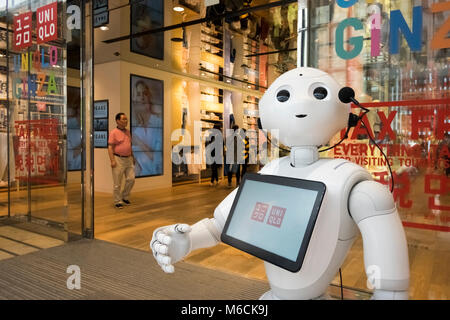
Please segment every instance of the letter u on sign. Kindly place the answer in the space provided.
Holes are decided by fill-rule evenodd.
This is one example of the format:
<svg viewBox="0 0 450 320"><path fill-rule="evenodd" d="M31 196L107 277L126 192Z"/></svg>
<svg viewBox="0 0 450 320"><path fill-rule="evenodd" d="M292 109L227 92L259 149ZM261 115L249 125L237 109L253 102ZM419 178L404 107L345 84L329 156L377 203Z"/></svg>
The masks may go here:
<svg viewBox="0 0 450 320"><path fill-rule="evenodd" d="M43 43L57 39L57 21L58 17L57 12L57 1L50 4L42 7L41 7L36 10L37 19L36 24L37 22L37 44Z"/></svg>

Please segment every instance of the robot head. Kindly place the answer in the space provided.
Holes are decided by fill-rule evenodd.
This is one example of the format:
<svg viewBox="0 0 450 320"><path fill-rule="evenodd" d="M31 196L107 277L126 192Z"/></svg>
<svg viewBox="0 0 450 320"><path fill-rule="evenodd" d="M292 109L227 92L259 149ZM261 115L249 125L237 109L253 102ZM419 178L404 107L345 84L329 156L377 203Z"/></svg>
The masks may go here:
<svg viewBox="0 0 450 320"><path fill-rule="evenodd" d="M298 146L317 146L326 144L338 131L347 126L350 110L350 106L341 102L338 97L340 86L329 74L317 69L301 67L289 71L283 74L274 81L264 94L259 103L260 118L263 128L267 130L278 129L280 142L289 147Z"/></svg>

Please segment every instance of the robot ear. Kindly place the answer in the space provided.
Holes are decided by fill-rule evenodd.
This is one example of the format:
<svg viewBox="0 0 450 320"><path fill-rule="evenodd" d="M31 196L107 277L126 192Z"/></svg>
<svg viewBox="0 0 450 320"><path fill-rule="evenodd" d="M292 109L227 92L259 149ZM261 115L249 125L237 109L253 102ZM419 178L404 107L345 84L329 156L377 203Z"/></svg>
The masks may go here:
<svg viewBox="0 0 450 320"><path fill-rule="evenodd" d="M257 119L257 124L259 129L263 129L262 126L260 118Z"/></svg>
<svg viewBox="0 0 450 320"><path fill-rule="evenodd" d="M349 113L348 127L350 128L351 127L355 127L360 119L358 116L352 113Z"/></svg>

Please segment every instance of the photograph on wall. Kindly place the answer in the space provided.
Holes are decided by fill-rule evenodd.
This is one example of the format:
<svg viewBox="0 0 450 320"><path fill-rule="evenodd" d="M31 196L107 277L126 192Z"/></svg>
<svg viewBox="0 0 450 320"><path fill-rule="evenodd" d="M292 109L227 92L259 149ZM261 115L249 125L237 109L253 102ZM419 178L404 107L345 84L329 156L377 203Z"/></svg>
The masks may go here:
<svg viewBox="0 0 450 320"><path fill-rule="evenodd" d="M100 100L94 102L94 118L108 118L108 109L109 101L107 100Z"/></svg>
<svg viewBox="0 0 450 320"><path fill-rule="evenodd" d="M67 86L67 163L69 171L81 170L81 132L80 95L80 88Z"/></svg>
<svg viewBox="0 0 450 320"><path fill-rule="evenodd" d="M131 4L131 27L130 25L131 34L134 34L153 29L164 27L164 5L163 0L145 0ZM164 59L164 32L157 32L159 33L148 34L136 37L130 39L130 50L135 53L162 60Z"/></svg>
<svg viewBox="0 0 450 320"><path fill-rule="evenodd" d="M94 131L107 131L108 129L108 119L106 118L102 119L94 119Z"/></svg>
<svg viewBox="0 0 450 320"><path fill-rule="evenodd" d="M94 118L93 122L94 130L94 148L107 148L108 146L107 142L109 134L108 128L109 128L108 116L109 114L109 100L98 100L94 102Z"/></svg>
<svg viewBox="0 0 450 320"><path fill-rule="evenodd" d="M164 84L162 80L148 78L135 75L130 75L130 87L131 96L130 107L131 119L130 123L133 153L136 160L135 167L136 177L163 175L163 100Z"/></svg>
<svg viewBox="0 0 450 320"><path fill-rule="evenodd" d="M94 131L94 147L97 148L107 148L108 136L108 131Z"/></svg>

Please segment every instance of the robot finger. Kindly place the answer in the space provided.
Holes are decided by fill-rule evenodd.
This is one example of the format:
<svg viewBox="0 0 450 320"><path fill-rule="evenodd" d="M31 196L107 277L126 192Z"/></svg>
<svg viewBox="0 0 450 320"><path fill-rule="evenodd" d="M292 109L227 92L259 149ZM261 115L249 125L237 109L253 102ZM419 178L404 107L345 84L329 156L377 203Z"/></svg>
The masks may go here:
<svg viewBox="0 0 450 320"><path fill-rule="evenodd" d="M157 240L163 244L168 245L170 244L172 240L171 237L161 232L162 233L158 233L157 238Z"/></svg>
<svg viewBox="0 0 450 320"><path fill-rule="evenodd" d="M156 242L154 245L154 249L157 253L162 254L164 255L168 253L168 246L165 245L160 243L161 242Z"/></svg>
<svg viewBox="0 0 450 320"><path fill-rule="evenodd" d="M171 263L171 258L168 256L162 254L158 254L156 258L161 267L163 267L165 265L170 265Z"/></svg>
<svg viewBox="0 0 450 320"><path fill-rule="evenodd" d="M168 229L166 228L161 228L161 230L158 230L158 231L154 233L153 237L154 239L158 239L161 235L167 235L168 233L167 234Z"/></svg>
<svg viewBox="0 0 450 320"><path fill-rule="evenodd" d="M174 266L172 265L162 265L161 267L164 272L169 273L173 273L174 271Z"/></svg>
<svg viewBox="0 0 450 320"><path fill-rule="evenodd" d="M174 231L177 233L182 233L180 234L186 233L191 231L191 227L189 225L185 224L176 224L174 227Z"/></svg>

